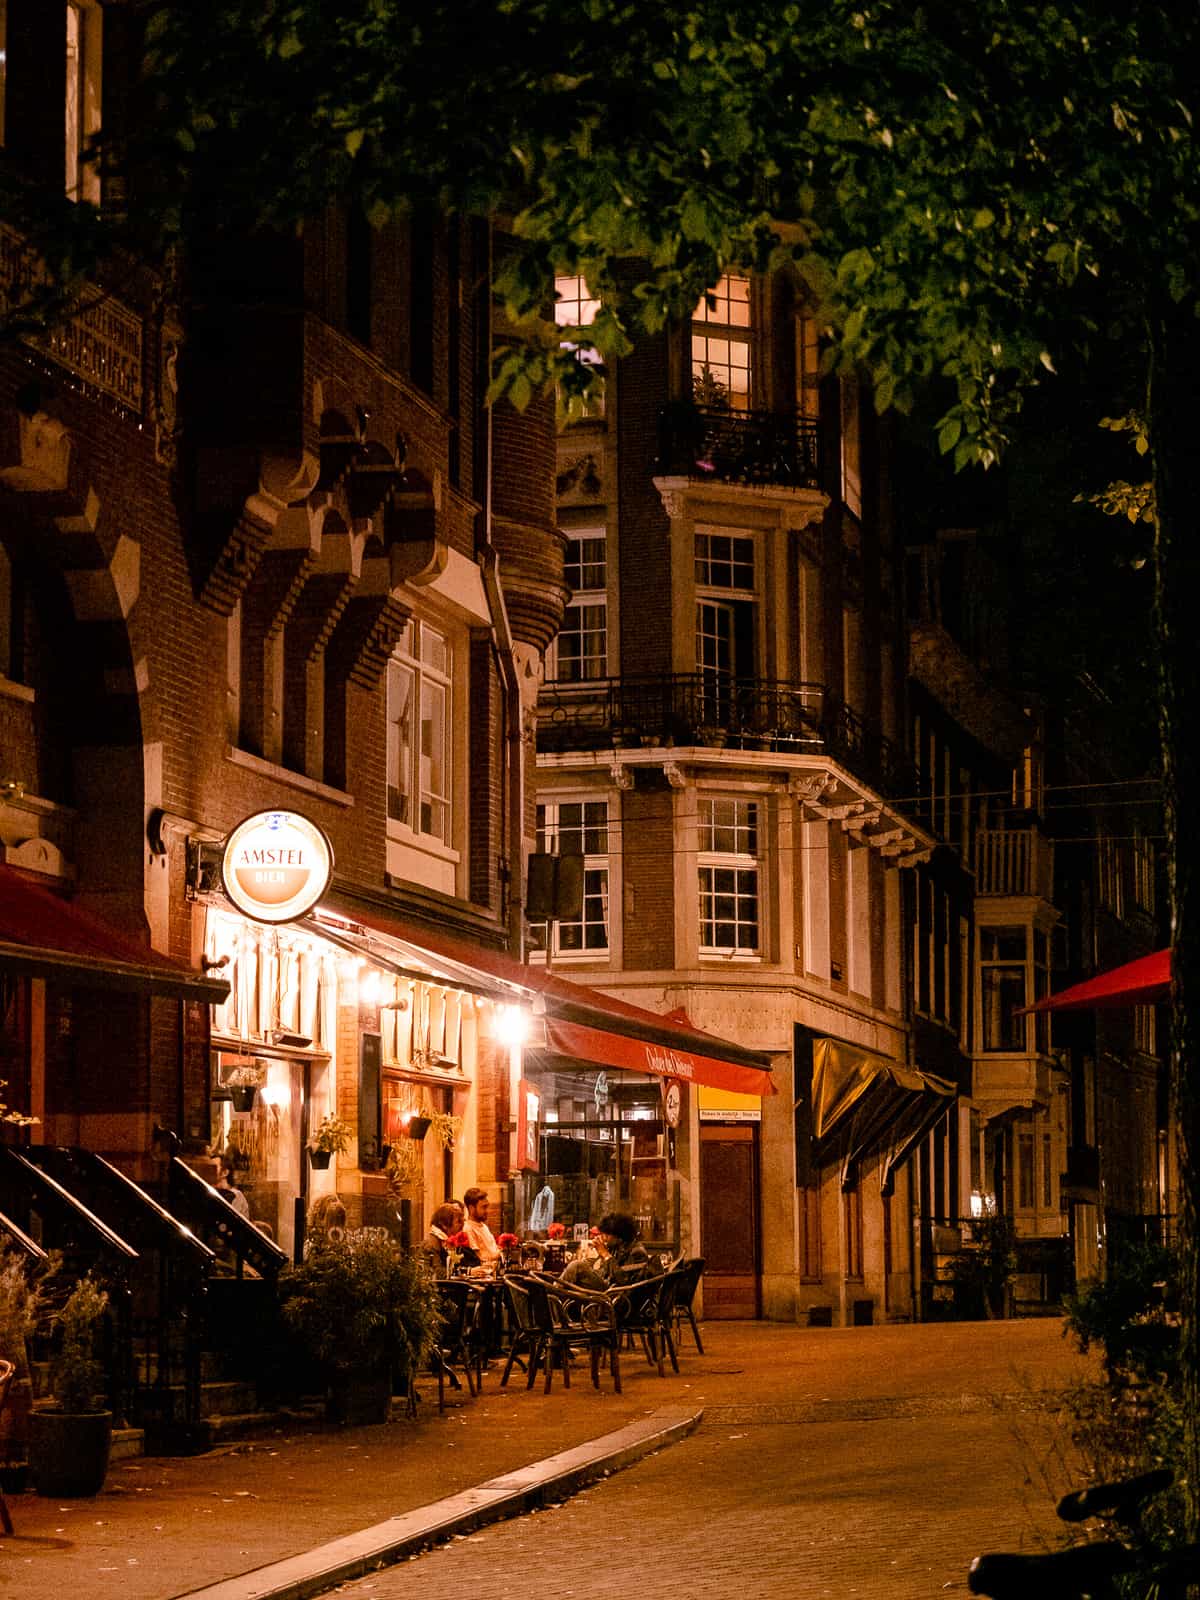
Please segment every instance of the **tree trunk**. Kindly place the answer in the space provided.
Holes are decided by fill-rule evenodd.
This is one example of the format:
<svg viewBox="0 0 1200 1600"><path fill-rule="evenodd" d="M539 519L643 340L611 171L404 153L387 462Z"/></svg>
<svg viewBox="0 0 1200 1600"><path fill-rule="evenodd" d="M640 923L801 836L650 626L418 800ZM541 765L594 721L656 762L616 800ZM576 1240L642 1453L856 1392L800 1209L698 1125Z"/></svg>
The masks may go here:
<svg viewBox="0 0 1200 1600"><path fill-rule="evenodd" d="M1160 302L1152 305L1148 319L1151 359L1147 416L1158 513L1155 543L1156 624L1173 978L1170 1077L1179 1163L1178 1236L1181 1264L1181 1381L1184 1430L1182 1470L1186 1483L1190 1540L1200 1537L1200 1112L1200 844L1194 824L1200 814L1200 668L1197 646L1200 545L1196 524L1200 501L1200 450L1195 433L1200 410L1200 325L1189 303L1182 307Z"/></svg>

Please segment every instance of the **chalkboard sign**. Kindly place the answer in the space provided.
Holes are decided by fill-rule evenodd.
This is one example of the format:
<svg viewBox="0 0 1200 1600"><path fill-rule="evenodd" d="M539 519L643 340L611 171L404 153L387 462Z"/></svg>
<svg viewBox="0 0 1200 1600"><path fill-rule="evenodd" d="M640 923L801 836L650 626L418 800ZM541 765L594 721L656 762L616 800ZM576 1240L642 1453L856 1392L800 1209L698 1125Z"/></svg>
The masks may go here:
<svg viewBox="0 0 1200 1600"><path fill-rule="evenodd" d="M382 1164L381 1132L382 1128L382 1036L378 1033L365 1032L360 1035L358 1118L359 1163L361 1170L377 1170Z"/></svg>

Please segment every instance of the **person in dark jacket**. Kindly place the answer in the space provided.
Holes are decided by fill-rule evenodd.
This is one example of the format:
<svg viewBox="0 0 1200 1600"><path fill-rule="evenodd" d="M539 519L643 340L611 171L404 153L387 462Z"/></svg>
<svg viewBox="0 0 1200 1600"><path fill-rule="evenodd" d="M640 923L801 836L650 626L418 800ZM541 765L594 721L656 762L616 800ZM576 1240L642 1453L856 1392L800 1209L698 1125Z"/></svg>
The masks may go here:
<svg viewBox="0 0 1200 1600"><path fill-rule="evenodd" d="M633 1217L623 1213L608 1213L598 1223L598 1237L593 1241L594 1255L592 1260L578 1259L570 1263L562 1274L563 1282L576 1283L580 1287L603 1290L639 1281L653 1275L653 1266L645 1249L637 1237L637 1227Z"/></svg>

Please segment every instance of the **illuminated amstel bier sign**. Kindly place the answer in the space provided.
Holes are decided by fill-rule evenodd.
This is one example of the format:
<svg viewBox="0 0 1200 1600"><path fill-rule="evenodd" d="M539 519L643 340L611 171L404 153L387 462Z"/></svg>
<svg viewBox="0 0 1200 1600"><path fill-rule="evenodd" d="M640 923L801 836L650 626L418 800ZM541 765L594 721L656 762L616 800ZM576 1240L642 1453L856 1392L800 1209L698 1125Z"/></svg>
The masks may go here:
<svg viewBox="0 0 1200 1600"><path fill-rule="evenodd" d="M258 921L275 924L298 919L318 903L328 887L333 867L333 850L323 830L305 816L289 811L266 811L251 815L238 824L226 841L222 861L223 886L228 897L244 915Z"/></svg>

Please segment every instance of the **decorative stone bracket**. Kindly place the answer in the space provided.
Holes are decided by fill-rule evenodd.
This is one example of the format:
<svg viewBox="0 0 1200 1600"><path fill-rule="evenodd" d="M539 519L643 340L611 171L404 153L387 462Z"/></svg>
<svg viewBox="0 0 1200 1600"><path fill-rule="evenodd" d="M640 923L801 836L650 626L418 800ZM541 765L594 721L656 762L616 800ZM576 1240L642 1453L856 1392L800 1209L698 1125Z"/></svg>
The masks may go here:
<svg viewBox="0 0 1200 1600"><path fill-rule="evenodd" d="M805 820L838 823L848 836L877 851L886 865L912 866L928 862L937 842L916 828L882 799L867 792L839 766L791 773L788 780L788 792L797 804Z"/></svg>

